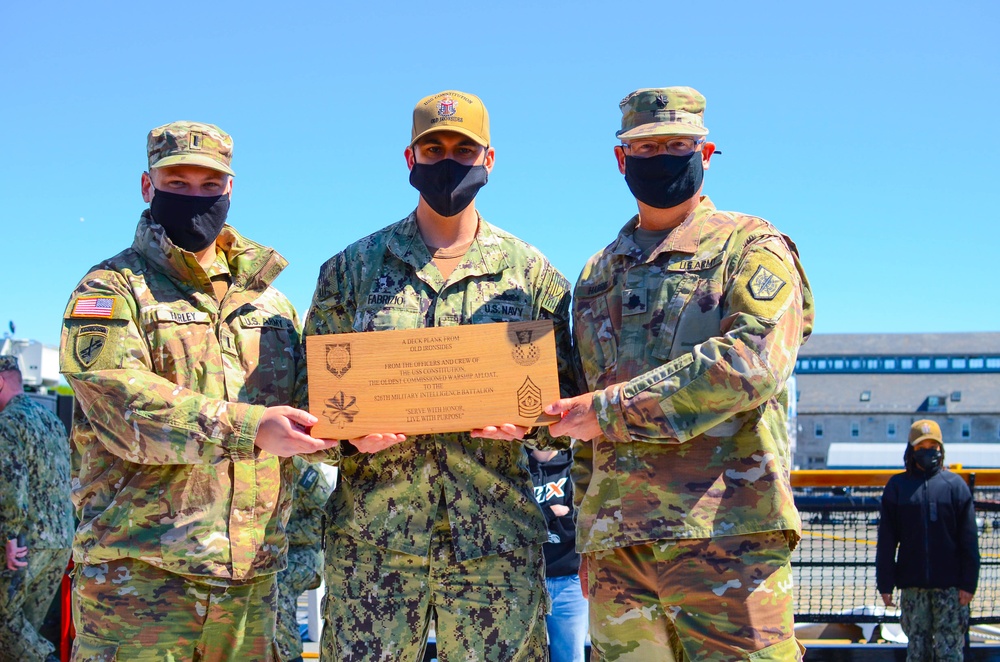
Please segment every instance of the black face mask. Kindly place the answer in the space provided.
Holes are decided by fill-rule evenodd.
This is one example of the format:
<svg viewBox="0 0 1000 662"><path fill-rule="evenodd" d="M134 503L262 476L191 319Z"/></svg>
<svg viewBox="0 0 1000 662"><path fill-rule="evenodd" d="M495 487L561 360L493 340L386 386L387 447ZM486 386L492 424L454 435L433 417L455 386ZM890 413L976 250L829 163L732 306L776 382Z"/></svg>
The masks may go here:
<svg viewBox="0 0 1000 662"><path fill-rule="evenodd" d="M208 247L217 237L226 221L230 204L229 194L225 195L203 197L177 194L154 189L155 193L150 205L150 209L153 220L164 228L167 235L174 244L180 248L192 252L198 252Z"/></svg>
<svg viewBox="0 0 1000 662"><path fill-rule="evenodd" d="M647 158L625 157L625 180L634 197L648 206L664 209L676 206L689 199L698 192L703 182L704 168L700 152L695 152L689 156L675 156L663 154Z"/></svg>
<svg viewBox="0 0 1000 662"><path fill-rule="evenodd" d="M488 171L485 166L468 166L451 159L445 159L433 164L414 164L410 172L409 181L413 187L417 189L427 204L438 214L445 217L450 217L458 214L470 205L478 192L488 182Z"/></svg>
<svg viewBox="0 0 1000 662"><path fill-rule="evenodd" d="M913 453L913 460L916 466L925 472L930 472L940 467L943 461L943 454L940 450L931 448L917 449Z"/></svg>

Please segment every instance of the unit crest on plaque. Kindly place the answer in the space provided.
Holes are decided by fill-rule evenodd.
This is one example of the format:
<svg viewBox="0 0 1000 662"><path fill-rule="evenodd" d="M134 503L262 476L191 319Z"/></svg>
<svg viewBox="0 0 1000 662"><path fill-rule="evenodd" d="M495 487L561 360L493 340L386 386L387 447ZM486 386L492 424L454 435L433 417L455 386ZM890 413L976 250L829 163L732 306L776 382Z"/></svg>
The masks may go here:
<svg viewBox="0 0 1000 662"><path fill-rule="evenodd" d="M533 330L520 330L515 332L517 339L517 344L512 351L512 357L515 362L523 366L529 366L537 362L540 356L539 350L532 342Z"/></svg>
<svg viewBox="0 0 1000 662"><path fill-rule="evenodd" d="M326 345L326 362L327 370L338 378L342 378L350 369L352 360L350 343L330 343Z"/></svg>

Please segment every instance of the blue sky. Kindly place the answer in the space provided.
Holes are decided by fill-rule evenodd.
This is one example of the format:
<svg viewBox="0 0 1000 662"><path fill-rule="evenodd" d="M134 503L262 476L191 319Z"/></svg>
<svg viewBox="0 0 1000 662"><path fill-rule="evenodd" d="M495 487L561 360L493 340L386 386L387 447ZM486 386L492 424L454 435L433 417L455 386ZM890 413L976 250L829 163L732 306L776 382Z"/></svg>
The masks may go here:
<svg viewBox="0 0 1000 662"><path fill-rule="evenodd" d="M320 264L348 243L406 215L417 203L403 160L413 104L424 95L450 88L478 94L490 109L497 164L476 205L487 219L536 245L573 281L587 257L609 242L636 209L612 156L620 99L635 88L678 84L697 87L709 99L705 122L723 155L714 158L704 188L719 207L766 217L797 242L817 298L817 332L983 331L1000 329L1000 304L994 290L1000 217L1000 131L995 118L1000 97L1000 4L993 2L705 2L697 3L549 2L327 3L195 2L8 2L0 5L0 125L5 129L0 150L0 215L6 283L0 290L0 323L15 320L18 336L57 345L62 310L71 290L91 265L129 246L142 205L139 188L148 129L179 118L214 122L235 136L236 185L229 219L245 235L277 248L292 264L276 282L304 315Z"/></svg>

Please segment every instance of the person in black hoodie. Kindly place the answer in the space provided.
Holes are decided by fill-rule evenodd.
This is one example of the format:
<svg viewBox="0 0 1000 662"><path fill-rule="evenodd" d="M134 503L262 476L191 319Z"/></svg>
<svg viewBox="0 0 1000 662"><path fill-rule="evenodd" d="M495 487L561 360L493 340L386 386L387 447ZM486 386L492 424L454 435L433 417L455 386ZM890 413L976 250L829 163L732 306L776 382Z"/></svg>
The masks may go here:
<svg viewBox="0 0 1000 662"><path fill-rule="evenodd" d="M573 451L549 451L531 450L528 456L535 496L545 518L549 533L549 541L543 546L546 570L546 586L552 605L551 613L546 616L551 662L583 662L588 631L588 603L581 590L579 576L580 556L576 551L573 480L570 476L573 460Z"/></svg>
<svg viewBox="0 0 1000 662"><path fill-rule="evenodd" d="M969 607L977 587L979 568L978 536L972 495L964 480L944 467L944 449L940 427L932 420L918 420L912 424L903 458L906 471L891 477L883 491L876 557L876 586L886 606L896 606L892 594L895 587L900 587L901 626L908 638L907 660L962 661L964 641L969 619Z"/></svg>

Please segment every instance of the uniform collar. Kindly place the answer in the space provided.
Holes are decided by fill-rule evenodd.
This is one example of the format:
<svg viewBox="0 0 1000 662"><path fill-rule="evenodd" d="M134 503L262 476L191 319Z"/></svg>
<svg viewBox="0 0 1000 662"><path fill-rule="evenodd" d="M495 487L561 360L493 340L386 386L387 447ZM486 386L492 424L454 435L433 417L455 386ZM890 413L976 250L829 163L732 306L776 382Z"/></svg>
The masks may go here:
<svg viewBox="0 0 1000 662"><path fill-rule="evenodd" d="M511 266L502 247L502 239L491 225L480 216L476 234L465 256L448 280L457 281L465 277L499 273ZM415 211L395 226L386 248L399 259L412 267L422 279L432 285L444 285L440 282L440 275L435 268L431 269L432 259L430 252L420 235Z"/></svg>
<svg viewBox="0 0 1000 662"><path fill-rule="evenodd" d="M708 196L702 196L698 205L682 223L672 230L663 242L651 252L647 260L652 260L664 252L679 252L691 254L697 253L700 246L705 228L705 221L717 210ZM639 223L639 218L637 214L622 228L611 249L612 253L620 255L628 255L641 260L643 252L633 239L633 235Z"/></svg>
<svg viewBox="0 0 1000 662"><path fill-rule="evenodd" d="M224 258L232 279L232 285L241 289L265 289L287 265L287 261L275 251L243 237L233 228L227 224L223 228L216 241L219 252ZM148 209L141 214L132 248L166 275L181 283L198 287L206 292L211 290L209 275L198 263L193 253L178 248L167 236L163 228L152 220Z"/></svg>

